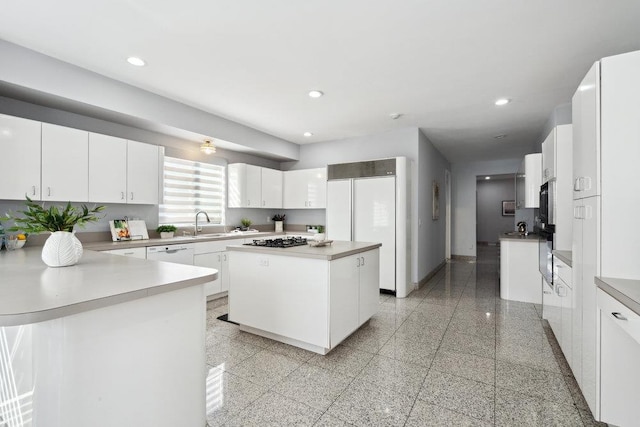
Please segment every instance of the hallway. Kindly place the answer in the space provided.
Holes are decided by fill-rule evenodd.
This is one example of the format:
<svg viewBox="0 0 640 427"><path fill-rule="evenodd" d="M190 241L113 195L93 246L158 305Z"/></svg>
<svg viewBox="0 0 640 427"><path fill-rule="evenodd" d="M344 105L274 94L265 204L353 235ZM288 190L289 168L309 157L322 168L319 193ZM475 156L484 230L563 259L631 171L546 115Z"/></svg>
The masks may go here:
<svg viewBox="0 0 640 427"><path fill-rule="evenodd" d="M499 297L497 248L480 246L477 262L451 261L422 288L403 300L381 294L379 313L328 355L323 356L240 331L236 325L215 319L227 312L226 299L210 302L207 314L208 421L210 426L284 425L359 426L385 425L406 426L450 425L497 426L587 426L596 425L554 338L540 319L541 306L503 301Z"/></svg>

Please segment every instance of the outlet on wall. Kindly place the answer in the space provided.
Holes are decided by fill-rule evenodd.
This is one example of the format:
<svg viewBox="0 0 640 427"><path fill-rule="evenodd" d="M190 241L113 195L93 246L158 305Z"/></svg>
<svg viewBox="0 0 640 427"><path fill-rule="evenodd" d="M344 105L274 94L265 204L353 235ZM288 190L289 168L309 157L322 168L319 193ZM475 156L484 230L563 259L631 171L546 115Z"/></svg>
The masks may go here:
<svg viewBox="0 0 640 427"><path fill-rule="evenodd" d="M260 266L265 266L265 267L269 266L269 262L268 258L259 258L259 262Z"/></svg>

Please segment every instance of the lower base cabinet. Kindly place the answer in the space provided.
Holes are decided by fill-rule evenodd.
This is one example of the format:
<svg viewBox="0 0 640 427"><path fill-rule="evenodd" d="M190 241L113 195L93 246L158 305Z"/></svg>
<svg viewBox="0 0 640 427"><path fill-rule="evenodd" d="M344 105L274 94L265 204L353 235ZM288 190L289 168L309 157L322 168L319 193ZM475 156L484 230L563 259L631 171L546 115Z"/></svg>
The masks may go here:
<svg viewBox="0 0 640 427"><path fill-rule="evenodd" d="M205 293L207 297L223 292L228 291L229 287L228 260L229 254L225 251L217 252L194 255L194 265L196 266L212 268L218 270L218 277L215 281L209 282L205 284Z"/></svg>
<svg viewBox="0 0 640 427"><path fill-rule="evenodd" d="M599 334L599 375L600 381L599 420L620 427L637 426L640 418L640 410L638 406L640 398L640 317L602 290L597 289L598 313L597 317Z"/></svg>

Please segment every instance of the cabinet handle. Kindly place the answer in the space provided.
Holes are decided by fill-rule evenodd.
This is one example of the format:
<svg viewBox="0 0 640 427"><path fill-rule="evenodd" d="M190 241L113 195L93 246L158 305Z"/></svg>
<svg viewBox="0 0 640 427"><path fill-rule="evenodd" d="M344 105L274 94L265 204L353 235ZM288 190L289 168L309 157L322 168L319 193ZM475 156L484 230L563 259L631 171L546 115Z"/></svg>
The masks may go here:
<svg viewBox="0 0 640 427"><path fill-rule="evenodd" d="M250 206L251 204L250 199L248 199L247 202L247 206Z"/></svg>
<svg viewBox="0 0 640 427"><path fill-rule="evenodd" d="M580 182L581 178L579 177L575 179L574 184L574 191L581 191L580 188Z"/></svg>
<svg viewBox="0 0 640 427"><path fill-rule="evenodd" d="M308 207L308 203L309 202L305 201L305 207Z"/></svg>
<svg viewBox="0 0 640 427"><path fill-rule="evenodd" d="M617 312L613 312L611 313L616 319L626 321L629 320L621 314L622 313Z"/></svg>
<svg viewBox="0 0 640 427"><path fill-rule="evenodd" d="M47 196L50 197L51 195L51 188L49 187L47 187Z"/></svg>
<svg viewBox="0 0 640 427"><path fill-rule="evenodd" d="M312 203L310 200L308 203L308 207L312 207Z"/></svg>
<svg viewBox="0 0 640 427"><path fill-rule="evenodd" d="M364 266L365 265L365 261L364 257L361 257L362 263L361 261L361 266Z"/></svg>
<svg viewBox="0 0 640 427"><path fill-rule="evenodd" d="M125 193L123 192L121 192L121 200L124 200L125 196Z"/></svg>
<svg viewBox="0 0 640 427"><path fill-rule="evenodd" d="M132 255L135 253L133 252L124 252L123 255Z"/></svg>
<svg viewBox="0 0 640 427"><path fill-rule="evenodd" d="M543 291L544 294L550 294L553 292L547 291Z"/></svg>
<svg viewBox="0 0 640 427"><path fill-rule="evenodd" d="M358 257L357 260L357 267L360 267L361 263L360 265L360 257Z"/></svg>
<svg viewBox="0 0 640 427"><path fill-rule="evenodd" d="M134 194L135 193L131 192L131 200L134 200Z"/></svg>
<svg viewBox="0 0 640 427"><path fill-rule="evenodd" d="M218 255L218 262L221 262L221 257L222 256Z"/></svg>
<svg viewBox="0 0 640 427"><path fill-rule="evenodd" d="M223 254L223 261L227 261L227 255L225 254Z"/></svg>
<svg viewBox="0 0 640 427"><path fill-rule="evenodd" d="M36 186L32 186L32 195L35 196L36 192Z"/></svg>
<svg viewBox="0 0 640 427"><path fill-rule="evenodd" d="M266 201L263 200L263 204L262 202L263 207L266 206Z"/></svg>

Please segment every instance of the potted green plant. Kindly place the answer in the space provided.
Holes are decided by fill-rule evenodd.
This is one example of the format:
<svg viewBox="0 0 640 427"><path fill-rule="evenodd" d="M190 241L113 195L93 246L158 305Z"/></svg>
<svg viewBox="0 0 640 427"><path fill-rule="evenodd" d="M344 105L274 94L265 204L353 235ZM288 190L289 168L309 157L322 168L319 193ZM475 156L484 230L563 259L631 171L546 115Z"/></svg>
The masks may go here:
<svg viewBox="0 0 640 427"><path fill-rule="evenodd" d="M274 222L275 226L275 232L283 232L283 226L286 215L284 214L276 214L271 218Z"/></svg>
<svg viewBox="0 0 640 427"><path fill-rule="evenodd" d="M247 218L242 218L241 221L241 226L242 224L241 231L247 231L251 225L252 223L253 222L249 219Z"/></svg>
<svg viewBox="0 0 640 427"><path fill-rule="evenodd" d="M161 225L156 228L156 232L160 234L161 239L173 238L174 234L177 229L177 227L173 225L169 224L165 224L167 225Z"/></svg>
<svg viewBox="0 0 640 427"><path fill-rule="evenodd" d="M60 267L74 265L79 261L83 251L81 242L76 238L74 226L83 227L88 223L97 221L102 218L96 215L104 210L105 206L97 206L90 210L85 204L78 207L73 207L69 201L65 207L60 207L53 205L48 208L35 203L28 196L25 203L26 209L18 212L22 217L11 214L6 215L2 220L12 220L14 224L9 231L22 231L29 234L35 234L49 231L51 235L46 241L42 251L42 260L50 267Z"/></svg>

